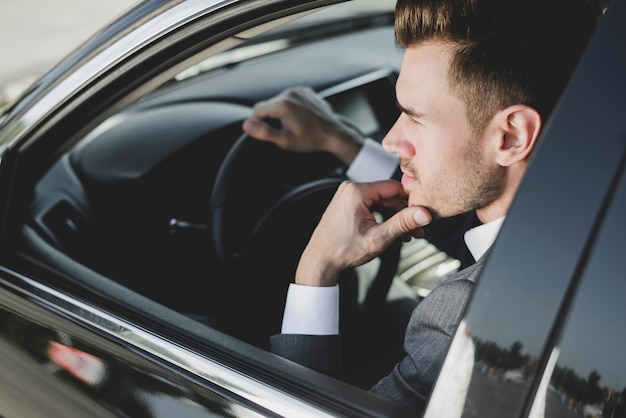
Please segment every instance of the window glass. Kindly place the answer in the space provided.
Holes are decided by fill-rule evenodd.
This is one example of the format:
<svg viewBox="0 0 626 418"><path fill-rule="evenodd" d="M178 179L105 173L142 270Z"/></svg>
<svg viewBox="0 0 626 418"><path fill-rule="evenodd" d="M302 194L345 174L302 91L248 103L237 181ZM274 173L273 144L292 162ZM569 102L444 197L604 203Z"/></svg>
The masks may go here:
<svg viewBox="0 0 626 418"><path fill-rule="evenodd" d="M624 273L626 266L623 251L623 240L626 233L626 220L623 215L626 211L626 180L622 178L621 186L614 197L614 202L606 216L591 254L589 262L582 273L582 279L566 321L555 367L547 394L546 417L594 416L599 417L626 417L626 363L623 358L626 351L626 337L623 321L626 316L626 282Z"/></svg>

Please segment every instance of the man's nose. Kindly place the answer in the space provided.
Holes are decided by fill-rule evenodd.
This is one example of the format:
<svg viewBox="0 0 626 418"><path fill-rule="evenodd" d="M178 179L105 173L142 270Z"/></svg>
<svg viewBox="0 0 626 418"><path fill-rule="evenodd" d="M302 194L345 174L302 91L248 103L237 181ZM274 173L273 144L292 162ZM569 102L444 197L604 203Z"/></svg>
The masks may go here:
<svg viewBox="0 0 626 418"><path fill-rule="evenodd" d="M383 148L388 152L398 154L403 157L408 158L412 157L415 152L413 147L407 138L406 133L402 128L402 115L401 115L384 137L382 141Z"/></svg>

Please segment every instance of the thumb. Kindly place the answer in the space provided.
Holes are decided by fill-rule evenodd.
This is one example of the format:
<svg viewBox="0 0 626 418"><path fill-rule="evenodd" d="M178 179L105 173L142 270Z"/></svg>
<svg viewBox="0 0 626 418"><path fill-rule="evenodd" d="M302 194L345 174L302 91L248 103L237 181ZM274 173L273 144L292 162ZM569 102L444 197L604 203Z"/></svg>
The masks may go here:
<svg viewBox="0 0 626 418"><path fill-rule="evenodd" d="M279 145L285 142L284 136L285 134L282 129L273 126L263 121L256 119L248 119L243 122L242 127L244 132L255 139L273 142Z"/></svg>
<svg viewBox="0 0 626 418"><path fill-rule="evenodd" d="M262 130L262 126L261 122L255 119L248 119L244 121L242 128L244 132L251 136L256 137L260 134Z"/></svg>
<svg viewBox="0 0 626 418"><path fill-rule="evenodd" d="M391 240L398 238L408 233L418 230L422 227L428 225L431 221L432 217L430 213L426 208L414 206L416 207L408 207L403 209L381 224L379 225L385 229L385 235Z"/></svg>

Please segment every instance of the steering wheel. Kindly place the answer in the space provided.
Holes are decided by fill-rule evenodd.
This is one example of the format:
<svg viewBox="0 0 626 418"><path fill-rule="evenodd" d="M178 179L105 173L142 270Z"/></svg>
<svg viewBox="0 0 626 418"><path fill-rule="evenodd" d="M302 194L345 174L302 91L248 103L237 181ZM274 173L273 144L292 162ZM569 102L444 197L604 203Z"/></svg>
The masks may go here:
<svg viewBox="0 0 626 418"><path fill-rule="evenodd" d="M248 308L256 311L252 323L247 324L247 333L258 333L257 337L244 336L259 346L269 333L279 332L277 328L267 330L265 322L279 327L287 286L292 282L300 256L327 206L341 182L345 180L342 163L332 155L324 153L303 154L286 151L271 143L256 140L243 133L227 154L217 175L210 202L209 222L214 248L227 277L233 279L234 289ZM400 245L393 245L380 256L380 265L377 276L370 288L365 305L372 307L382 304L397 269Z"/></svg>
<svg viewBox="0 0 626 418"><path fill-rule="evenodd" d="M277 237L289 238L293 247L294 240L308 230L312 231L340 183L347 178L341 173L341 163L331 155L323 153L303 154L286 151L271 143L256 140L243 133L228 152L217 174L210 201L209 224L216 253L226 272L236 269L241 262L247 258L252 250L263 250L255 245L261 235L271 232ZM297 227L297 223L302 223L297 232L287 228Z"/></svg>

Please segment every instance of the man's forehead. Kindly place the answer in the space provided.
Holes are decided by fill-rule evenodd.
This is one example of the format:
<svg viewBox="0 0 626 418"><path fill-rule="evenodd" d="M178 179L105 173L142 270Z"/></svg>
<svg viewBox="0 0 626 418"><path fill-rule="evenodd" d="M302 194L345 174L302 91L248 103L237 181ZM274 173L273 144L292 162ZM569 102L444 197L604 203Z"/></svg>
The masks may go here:
<svg viewBox="0 0 626 418"><path fill-rule="evenodd" d="M448 64L451 56L450 50L443 45L431 43L408 48L405 52L401 69L396 85L396 99L398 106L404 113L417 116L426 114L428 109L422 108L426 103L450 94L449 84L447 75L448 71Z"/></svg>
<svg viewBox="0 0 626 418"><path fill-rule="evenodd" d="M411 46L405 49L402 62L401 72L422 72L428 74L435 75L446 76L451 59L456 48L451 43L442 41L430 41Z"/></svg>

